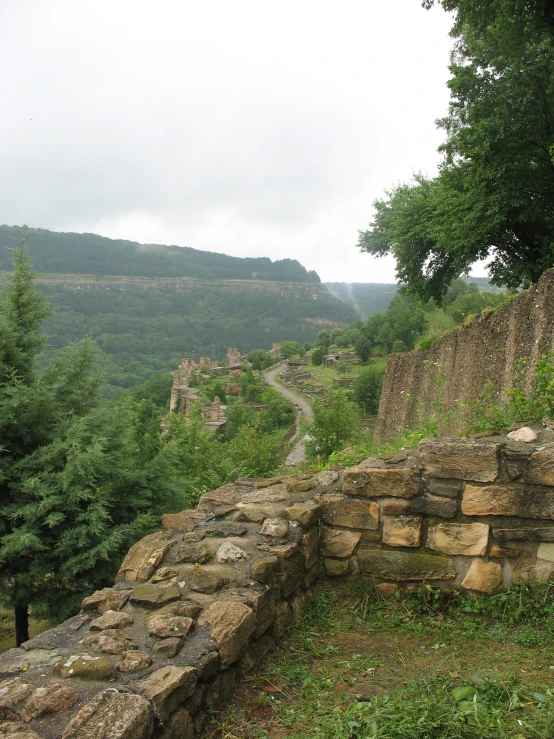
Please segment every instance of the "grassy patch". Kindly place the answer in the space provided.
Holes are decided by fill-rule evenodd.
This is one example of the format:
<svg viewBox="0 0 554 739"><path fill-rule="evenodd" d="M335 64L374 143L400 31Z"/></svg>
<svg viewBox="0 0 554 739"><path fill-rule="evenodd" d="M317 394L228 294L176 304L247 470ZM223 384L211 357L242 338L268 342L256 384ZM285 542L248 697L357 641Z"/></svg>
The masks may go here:
<svg viewBox="0 0 554 739"><path fill-rule="evenodd" d="M499 599L480 609L478 599L463 600L458 596L441 595L432 589L386 601L373 592L368 594L346 588L331 595L319 592L304 623L291 628L281 648L271 655L258 674L244 680L231 706L217 718L207 735L214 739L395 739L506 737L554 737L554 625L549 614L550 590L516 589L506 602ZM536 619L530 606L541 599L544 606ZM518 616L513 614L515 602L523 604Z"/></svg>

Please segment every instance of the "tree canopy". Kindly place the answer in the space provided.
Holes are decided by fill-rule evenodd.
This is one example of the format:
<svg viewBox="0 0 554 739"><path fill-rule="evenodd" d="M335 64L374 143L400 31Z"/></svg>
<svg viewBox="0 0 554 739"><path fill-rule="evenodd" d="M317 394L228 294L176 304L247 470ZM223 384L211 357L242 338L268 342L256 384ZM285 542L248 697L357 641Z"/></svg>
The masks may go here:
<svg viewBox="0 0 554 739"><path fill-rule="evenodd" d="M452 34L456 40L451 59L450 100L448 115L437 123L446 132L446 141L441 147L444 157L437 177L431 179L418 175L410 182L387 191L387 198L374 202L376 214L368 230L360 232L358 247L378 257L390 252L397 258L397 277L422 298L441 298L454 277L467 273L476 260L489 259L488 266L493 283L515 288L535 282L544 270L554 265L554 55L552 12L549 2L516 0L440 0L441 6L456 13Z"/></svg>

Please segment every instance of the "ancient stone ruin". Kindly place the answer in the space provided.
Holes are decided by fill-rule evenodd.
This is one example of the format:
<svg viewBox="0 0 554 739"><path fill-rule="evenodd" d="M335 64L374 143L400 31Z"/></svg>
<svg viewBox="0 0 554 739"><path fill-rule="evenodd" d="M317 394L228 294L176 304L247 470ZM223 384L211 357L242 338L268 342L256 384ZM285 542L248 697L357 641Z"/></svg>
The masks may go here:
<svg viewBox="0 0 554 739"><path fill-rule="evenodd" d="M270 652L293 620L301 618L314 583L347 578L378 587L386 596L425 581L442 587L489 593L527 579L548 580L554 576L554 432L538 425L512 434L478 439L426 439L416 448L370 458L353 467L304 476L238 480L203 495L196 509L163 516L163 530L137 542L124 559L114 584L85 598L79 615L0 656L0 735L5 739L141 739L186 739L202 736L210 716L227 702L237 681Z"/></svg>

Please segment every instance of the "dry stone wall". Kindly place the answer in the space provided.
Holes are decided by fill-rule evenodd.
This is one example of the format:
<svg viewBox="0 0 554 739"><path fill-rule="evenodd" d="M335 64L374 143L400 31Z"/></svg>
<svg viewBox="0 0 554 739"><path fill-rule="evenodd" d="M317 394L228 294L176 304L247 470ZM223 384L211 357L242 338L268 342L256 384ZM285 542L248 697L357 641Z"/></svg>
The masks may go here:
<svg viewBox="0 0 554 739"><path fill-rule="evenodd" d="M132 547L122 564L114 585L85 597L80 614L0 657L0 739L145 739L189 739L203 735L209 716L223 707L232 695L236 682L270 652L293 620L301 618L313 584L322 579L348 578L376 585L386 597L402 588L410 589L425 581L444 587L487 593L527 579L545 580L554 576L554 431L539 426L510 438L501 436L479 439L427 439L416 448L370 458L351 468L324 471L316 475L265 480L242 479L203 495L196 509L164 516L163 530L146 537Z"/></svg>
<svg viewBox="0 0 554 739"><path fill-rule="evenodd" d="M444 383L441 390L441 434L458 433L463 425L464 415L470 413L468 404L465 409L460 407L460 401L473 402L482 391L486 382L490 382L501 400L506 399L506 393L512 385L514 370L519 359L525 357L529 359L528 386L532 382L534 364L541 355L554 348L554 270L548 270L532 288L487 317L480 317L469 325L446 334L425 351L418 350L389 355L378 416L374 432L374 443L380 443L410 428L416 428L421 424L422 416L428 416L435 411L437 367L444 373Z"/></svg>

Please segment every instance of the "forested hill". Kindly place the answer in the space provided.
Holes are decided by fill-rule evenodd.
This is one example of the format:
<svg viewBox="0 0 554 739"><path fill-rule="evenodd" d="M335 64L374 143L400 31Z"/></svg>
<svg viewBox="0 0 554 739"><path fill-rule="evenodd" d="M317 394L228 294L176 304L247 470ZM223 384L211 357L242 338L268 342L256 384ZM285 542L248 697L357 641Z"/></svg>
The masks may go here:
<svg viewBox="0 0 554 739"><path fill-rule="evenodd" d="M242 258L198 250L188 247L141 244L132 241L114 240L93 234L61 233L40 229L2 225L0 229L0 270L11 270L11 251L26 235L29 254L34 268L40 272L85 274L98 277L120 275L160 278L187 277L208 280L237 279L314 283L319 283L320 279L316 272L306 270L297 260L285 259L274 262L266 257Z"/></svg>
<svg viewBox="0 0 554 739"><path fill-rule="evenodd" d="M67 234L0 226L0 283L9 277L12 250L27 232L28 251L37 276L38 287L48 296L55 310L44 326L49 338L46 356L86 335L92 336L98 347L103 366L103 394L110 395L145 381L155 372L175 370L183 356L225 358L227 347L234 346L244 353L254 348L271 348L273 342L289 340L314 342L320 329L349 325L357 319L356 311L329 293L315 272L309 272L295 260L272 261L266 258L242 259L180 247L143 247L133 242L115 241L92 235Z"/></svg>

